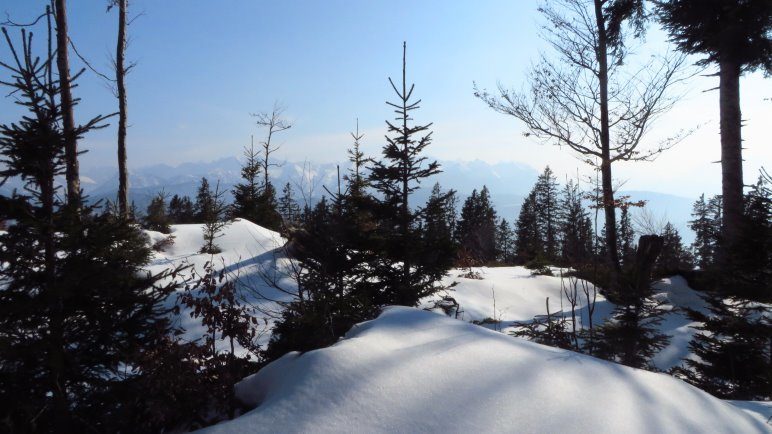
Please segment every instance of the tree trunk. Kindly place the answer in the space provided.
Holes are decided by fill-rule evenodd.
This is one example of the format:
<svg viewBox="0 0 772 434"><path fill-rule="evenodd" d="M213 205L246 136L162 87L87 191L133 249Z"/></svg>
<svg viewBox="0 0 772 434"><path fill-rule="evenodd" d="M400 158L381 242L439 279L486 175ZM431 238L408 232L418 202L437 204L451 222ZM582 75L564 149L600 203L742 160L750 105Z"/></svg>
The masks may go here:
<svg viewBox="0 0 772 434"><path fill-rule="evenodd" d="M721 144L722 184L723 208L723 235L727 247L732 248L738 240L743 214L743 182L740 95L739 89L740 67L736 62L728 61L721 61L720 66L720 122Z"/></svg>
<svg viewBox="0 0 772 434"><path fill-rule="evenodd" d="M64 138L66 169L67 193L68 202L77 211L80 207L80 187L77 139L74 131L75 127L73 109L73 100L71 90L69 61L68 56L68 45L69 41L68 34L66 8L66 0L55 0L57 55L57 65L59 76Z"/></svg>
<svg viewBox="0 0 772 434"><path fill-rule="evenodd" d="M120 215L125 218L129 218L128 195L128 177L126 143L127 115L127 100L125 84L125 76L126 72L124 64L125 59L126 37L126 12L128 0L119 0L119 9L118 13L119 17L117 46L116 53L116 77L119 106L118 141L118 157L119 179L118 202Z"/></svg>
<svg viewBox="0 0 772 434"><path fill-rule="evenodd" d="M607 39L602 0L595 0L594 5L596 21L596 29L598 33L597 50L599 80L601 147L601 168L603 203L606 225L605 232L607 257L610 268L610 290L617 290L619 285L620 265L617 249L617 233L611 168L610 147L610 137L608 91L608 78Z"/></svg>

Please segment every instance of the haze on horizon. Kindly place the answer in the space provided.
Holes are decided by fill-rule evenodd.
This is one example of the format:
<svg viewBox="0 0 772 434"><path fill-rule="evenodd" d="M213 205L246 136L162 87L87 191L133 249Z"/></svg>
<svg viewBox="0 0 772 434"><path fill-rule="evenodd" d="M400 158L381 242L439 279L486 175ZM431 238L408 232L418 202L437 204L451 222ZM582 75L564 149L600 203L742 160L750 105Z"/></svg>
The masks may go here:
<svg viewBox="0 0 772 434"><path fill-rule="evenodd" d="M516 120L493 112L473 96L473 81L481 87L494 88L498 82L517 89L525 85L525 72L545 46L538 36L537 2L488 1L483 4L437 2L348 3L342 0L321 3L309 1L267 3L242 1L217 4L201 0L133 1L130 11L137 18L130 27L128 57L138 64L128 77L129 116L128 149L129 167L214 160L239 154L251 135L261 136L249 113L270 110L275 100L285 105L295 127L283 134L278 160L325 162L343 161L358 118L366 154L378 154L385 131L384 120L393 115L384 102L392 94L386 77L399 75L402 40L408 43L408 75L423 103L415 118L420 122L433 122L434 140L427 153L441 160L517 161L539 170L548 164L560 175L590 174L590 168L577 160L568 150L538 143L523 136L523 127ZM690 197L720 192L718 116L718 91L705 92L717 86L718 77L700 76L690 81L682 101L652 128L647 140L656 141L684 128L699 127L695 133L651 163L619 164L615 174L626 190L658 191ZM763 129L772 117L772 86L759 73L744 76L741 82L745 148L744 182L755 182L759 168L772 162L772 148ZM101 71L108 72L115 39L115 16L92 2L70 2L71 36L79 52ZM74 92L84 102L75 109L79 118L116 111L116 100L103 81L87 70ZM96 166L115 165L115 124L82 140L84 170ZM46 6L44 0L13 0L0 10L18 23L36 18ZM641 52L668 50L663 33L651 26ZM0 122L13 121L19 112L10 99L0 99ZM73 71L84 66L73 56Z"/></svg>

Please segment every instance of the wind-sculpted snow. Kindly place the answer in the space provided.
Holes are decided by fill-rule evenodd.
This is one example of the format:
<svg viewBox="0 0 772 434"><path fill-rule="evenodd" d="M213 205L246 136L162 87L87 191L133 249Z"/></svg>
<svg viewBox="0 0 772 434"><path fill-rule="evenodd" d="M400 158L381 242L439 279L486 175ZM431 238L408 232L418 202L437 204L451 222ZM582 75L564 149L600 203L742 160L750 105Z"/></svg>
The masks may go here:
<svg viewBox="0 0 772 434"><path fill-rule="evenodd" d="M605 433L770 433L762 421L727 403L669 376L625 367L568 351L538 345L434 313L406 307L391 307L375 320L356 325L343 340L331 347L302 354L290 353L240 383L237 391L242 400L258 407L238 418L206 429L204 433L297 432L363 433L386 432L497 432L541 433L554 432Z"/></svg>
<svg viewBox="0 0 772 434"><path fill-rule="evenodd" d="M290 292L296 288L296 284L287 274L289 260L284 253L283 246L287 241L277 233L242 219L235 219L222 231L222 236L216 239L215 243L222 251L214 255L198 253L203 244L202 225L198 224L175 225L171 226L171 234L174 238L174 243L156 254L149 268L153 273L183 265L189 267L178 276L178 280L188 279L194 283L196 278L195 273L200 276L207 262L212 262L217 270L224 270L225 278L236 281L243 301L255 307L257 316L264 328L264 332L258 342L264 346L270 337L270 330L274 320L281 311L278 302L288 300L290 295L279 290L268 282L274 280L281 287ZM178 318L186 331L185 336L189 339L198 339L205 333L199 321L192 319L184 310ZM147 231L151 243L155 243L168 235ZM167 301L171 304L177 300L174 293Z"/></svg>

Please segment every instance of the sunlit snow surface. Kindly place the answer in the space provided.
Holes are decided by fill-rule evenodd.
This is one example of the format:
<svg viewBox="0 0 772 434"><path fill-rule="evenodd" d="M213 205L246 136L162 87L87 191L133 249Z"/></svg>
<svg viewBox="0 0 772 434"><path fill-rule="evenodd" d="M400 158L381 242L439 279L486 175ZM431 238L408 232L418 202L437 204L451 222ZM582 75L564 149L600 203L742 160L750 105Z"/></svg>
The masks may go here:
<svg viewBox="0 0 772 434"><path fill-rule="evenodd" d="M463 432L772 432L772 425L764 422L772 416L772 407L766 403L733 402L740 410L667 375L636 370L573 353L533 344L507 335L515 324L546 313L545 299L549 297L550 313L570 316L570 306L563 294L559 268L552 268L554 276L535 276L524 267L475 267L481 279L459 277L469 270L450 270L444 284L458 283L453 289L422 301L421 307L430 308L442 295L452 296L460 305L459 320L416 309L392 308L376 320L356 326L345 339L333 347L301 355L291 354L273 363L239 385L240 395L257 409L233 421L210 428L210 432ZM281 247L287 241L278 234L239 218L224 229L223 236L216 240L223 253L212 255L198 253L203 243L201 225L172 225L175 243L156 255L149 268L156 273L173 265L188 264L200 272L208 260L238 282L245 300L258 308L257 316L267 321L266 332L259 341L266 345L274 319L280 311L277 301L290 300L290 296L266 283L264 277L275 278L280 287L292 293L296 284L286 275L290 264ZM672 341L652 361L662 371L681 364L684 357L690 357L688 345L695 332L682 308L705 311L705 302L678 275L655 283L655 295L668 311L660 328ZM598 293L592 322L597 325L609 316L615 306ZM178 319L187 330L185 337L194 340L203 334L200 324L183 312ZM581 292L577 312L577 327L589 327L586 298ZM501 322L476 326L468 323L493 318ZM148 231L152 243L165 235Z"/></svg>
<svg viewBox="0 0 772 434"><path fill-rule="evenodd" d="M207 433L281 432L317 432L360 433L383 432L511 432L534 433L567 432L600 433L755 433L771 432L763 422L740 409L669 376L625 367L568 351L542 346L437 314L412 308L394 307L388 309L377 319L354 327L343 340L331 347L302 354L290 353L241 383L238 388L239 397L258 407L236 419L202 430Z"/></svg>

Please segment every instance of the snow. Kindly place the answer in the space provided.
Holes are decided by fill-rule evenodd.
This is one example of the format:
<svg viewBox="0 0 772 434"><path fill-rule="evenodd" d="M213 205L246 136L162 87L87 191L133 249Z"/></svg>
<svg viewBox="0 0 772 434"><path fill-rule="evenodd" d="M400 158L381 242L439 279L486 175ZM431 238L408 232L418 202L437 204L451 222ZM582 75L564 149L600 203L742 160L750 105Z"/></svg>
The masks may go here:
<svg viewBox="0 0 772 434"><path fill-rule="evenodd" d="M335 346L302 354L290 353L240 383L237 392L242 399L258 407L238 418L200 431L207 433L285 432L512 432L661 433L665 432L762 433L771 431L759 418L670 376L637 370L568 351L542 346L437 314L412 308L391 307L375 320L357 325Z"/></svg>
<svg viewBox="0 0 772 434"><path fill-rule="evenodd" d="M213 263L216 270L224 270L227 278L236 281L243 301L257 308L256 314L260 323L265 325L265 331L258 340L259 344L266 345L270 336L270 329L280 307L277 302L287 300L290 296L267 284L263 277L267 275L275 278L283 288L292 291L297 285L285 274L289 262L281 248L287 241L277 233L243 219L236 219L223 229L222 236L215 240L215 244L221 248L222 252L214 255L198 253L204 243L201 224L171 225L171 234L174 238L174 243L160 252L156 252L148 269L156 273L180 265L193 267L178 277L179 281L191 277L192 270L201 275L207 262ZM185 339L194 340L203 336L204 330L199 321L190 317L184 310L179 318L186 331ZM169 236L158 232L146 231L151 244ZM173 303L177 296L172 294L167 303ZM224 350L228 342L220 342Z"/></svg>

